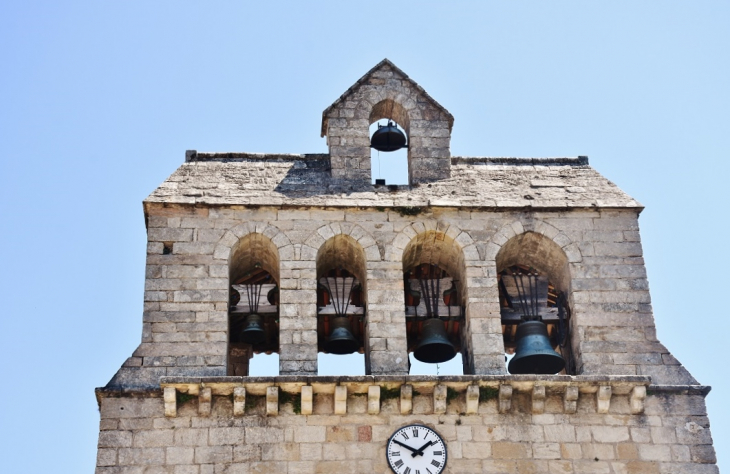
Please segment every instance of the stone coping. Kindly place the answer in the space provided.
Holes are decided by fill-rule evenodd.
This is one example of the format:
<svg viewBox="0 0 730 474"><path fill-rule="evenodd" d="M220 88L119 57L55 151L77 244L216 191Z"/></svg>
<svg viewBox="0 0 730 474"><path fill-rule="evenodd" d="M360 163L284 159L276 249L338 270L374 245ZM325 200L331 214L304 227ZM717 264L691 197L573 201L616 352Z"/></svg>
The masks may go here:
<svg viewBox="0 0 730 474"><path fill-rule="evenodd" d="M307 385L316 386L325 393L333 393L333 387L337 385L347 385L351 393L366 393L369 386L376 385L393 388L408 384L426 389L440 384L448 386L458 391L463 390L469 385L497 388L502 385L509 385L518 391L530 391L537 385L555 389L568 386L575 386L585 393L593 393L601 386L612 386L615 394L626 394L637 385L646 386L648 391L658 393L700 395L705 396L711 391L711 386L703 385L652 385L650 376L637 376L633 375L619 376L584 375L580 376L548 375L483 375L437 376L420 375L408 376L382 376L271 376L249 377L222 376L216 377L160 377L160 387L173 386L179 387L207 385L214 388L214 393L219 392L231 393L232 387L237 386L251 387L256 392L265 392L265 387L274 386L282 387L285 391L298 391L299 387ZM94 390L99 398L125 396L150 397L159 397L161 392L158 388L128 390L117 388L98 387Z"/></svg>
<svg viewBox="0 0 730 474"><path fill-rule="evenodd" d="M656 391L697 393L706 394L711 387L681 385L663 386L651 385L651 377L634 375L618 376L583 375L579 376L553 375L472 375L438 376L421 375L405 376L401 375L359 376L268 376L254 377L228 376L206 377L175 377L165 376L160 378L160 387L174 386L186 391L188 387L210 386L216 394L230 394L234 386L244 386L255 392L265 393L266 387L276 386L290 392L296 392L302 386L309 385L316 387L315 392L333 393L336 385L346 385L351 393L367 393L368 387L372 385L395 388L408 384L425 391L438 385L444 385L458 391L463 391L470 385L497 388L502 385L509 385L518 391L528 391L533 389L535 385L556 389L572 386L578 387L583 393L595 393L600 386L612 386L614 394L627 394L636 386L644 386ZM158 388L129 390L102 387L95 389L98 397L130 395L140 396L145 393L152 392L160 393Z"/></svg>
<svg viewBox="0 0 730 474"><path fill-rule="evenodd" d="M512 393L525 392L531 396L533 414L543 413L547 395L557 395L563 397L564 413L576 413L578 397L595 397L597 413L608 413L613 396L628 396L631 414L641 414L644 410L644 401L647 395L663 393L671 394L706 395L711 387L696 385L651 385L651 378L647 376L613 376L473 375L459 376L280 376L258 377L160 377L160 389L128 391L100 388L96 390L97 401L101 403L101 398L164 398L166 416L176 417L179 393L198 398L201 416L209 416L213 396L232 396L234 401L234 416L242 416L245 411L246 395L266 397L266 415L278 415L279 395L282 391L300 398L304 414L312 414L313 395L334 395L335 414L347 414L348 396L367 395L368 413L380 413L381 391L389 397L399 393L401 414L411 413L415 394L432 398L433 413L445 413L449 397L464 394L467 405L466 413L477 413L481 397L498 398L499 413L506 413L512 410Z"/></svg>
<svg viewBox="0 0 730 474"><path fill-rule="evenodd" d="M274 384L279 386L289 384L302 385L323 385L334 384L363 385L391 385L398 386L405 383L415 385L433 385L437 384L456 385L462 384L467 385L495 386L503 384L509 384L521 389L527 390L536 384L550 386L569 385L583 385L587 387L593 385L624 385L628 386L641 385L649 386L652 378L648 376L626 375L582 375L578 376L558 375L450 375L444 376L422 375L374 375L352 376L319 376L293 375L289 376L238 377L230 376L204 377L184 377L164 376L160 378L161 385L194 384L199 383L211 384L223 383L238 384Z"/></svg>
<svg viewBox="0 0 730 474"><path fill-rule="evenodd" d="M262 153L240 152L203 152L195 150L186 150L185 162L262 160L266 161L328 161L330 157L329 153L306 153L302 154L286 153ZM540 165L547 166L554 165L581 166L589 166L589 160L587 156L569 157L498 157L476 156L472 157L462 156L455 156L451 158L451 165L464 164L477 164Z"/></svg>
<svg viewBox="0 0 730 474"><path fill-rule="evenodd" d="M262 153L240 152L200 152L196 150L186 150L185 162L204 161L232 161L255 160L278 161L316 161L329 160L330 156L328 153L295 154L291 153Z"/></svg>

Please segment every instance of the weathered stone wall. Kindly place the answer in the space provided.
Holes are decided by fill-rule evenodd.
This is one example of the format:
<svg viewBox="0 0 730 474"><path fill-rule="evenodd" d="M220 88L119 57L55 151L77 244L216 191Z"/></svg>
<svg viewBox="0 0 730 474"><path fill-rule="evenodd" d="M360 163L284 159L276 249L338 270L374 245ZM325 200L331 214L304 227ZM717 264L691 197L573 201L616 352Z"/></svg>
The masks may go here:
<svg viewBox="0 0 730 474"><path fill-rule="evenodd" d="M420 423L435 429L446 441L448 453L446 473L667 474L718 474L704 401L705 389L651 386L646 390L647 379L544 377L505 377L501 380L485 378L453 377L409 377L388 381L359 378L291 378L287 381L258 378L242 383L240 377L187 386L190 393L176 395L175 384L165 386L165 397L159 388L135 393L98 390L101 417L96 474L338 473L392 473L385 459L385 445L392 433L405 424ZM248 386L244 399L233 387Z"/></svg>
<svg viewBox="0 0 730 474"><path fill-rule="evenodd" d="M505 371L497 283L497 256L514 253L514 242L524 242L526 262L554 273L555 263L541 249L550 247L567 262L567 271L553 277L568 292L572 313L573 347L579 374L651 375L656 384L697 384L691 376L656 339L635 210L511 211L467 210L452 208L307 208L293 209L273 207L248 208L234 207L207 208L148 204L148 258L142 343L109 385L129 388L156 387L160 376L221 376L227 374L229 268L242 240L255 233L265 237L269 254L277 256L280 268L275 272L280 284L280 374L316 374L316 255L328 239L343 234L356 241L365 253L369 372L373 374L407 374L407 364L403 286L403 258L410 244L429 233L442 235L445 242L451 242L450 255L462 255L458 265L464 273L463 300L466 310L465 373L500 374Z"/></svg>

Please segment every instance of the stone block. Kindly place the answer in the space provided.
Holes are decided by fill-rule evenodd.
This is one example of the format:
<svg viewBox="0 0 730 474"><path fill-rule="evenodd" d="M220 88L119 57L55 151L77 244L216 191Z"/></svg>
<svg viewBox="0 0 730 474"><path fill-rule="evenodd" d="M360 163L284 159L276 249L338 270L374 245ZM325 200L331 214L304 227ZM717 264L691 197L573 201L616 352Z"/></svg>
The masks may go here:
<svg viewBox="0 0 730 474"><path fill-rule="evenodd" d="M177 446L206 446L208 443L208 428L182 428L174 430L174 444Z"/></svg>
<svg viewBox="0 0 730 474"><path fill-rule="evenodd" d="M117 449L101 448L97 449L97 461L96 463L97 467L112 466L117 466Z"/></svg>
<svg viewBox="0 0 730 474"><path fill-rule="evenodd" d="M274 416L278 415L279 411L279 387L266 387L266 416Z"/></svg>
<svg viewBox="0 0 730 474"><path fill-rule="evenodd" d="M471 442L469 443L462 443L462 454L463 458L468 459L488 459L492 452L492 444L487 442Z"/></svg>
<svg viewBox="0 0 730 474"><path fill-rule="evenodd" d="M612 390L610 386L601 386L598 391L596 395L597 403L597 412L604 414L609 412Z"/></svg>
<svg viewBox="0 0 730 474"><path fill-rule="evenodd" d="M467 387L466 394L466 414L475 414L478 412L479 404L479 387L476 385L471 385Z"/></svg>
<svg viewBox="0 0 730 474"><path fill-rule="evenodd" d="M438 384L434 387L433 398L433 410L434 414L443 414L446 412L447 404L447 386Z"/></svg>
<svg viewBox="0 0 730 474"><path fill-rule="evenodd" d="M165 449L165 463L169 465L192 465L194 461L194 448L190 447L176 447L172 446Z"/></svg>
<svg viewBox="0 0 730 474"><path fill-rule="evenodd" d="M577 409L579 394L579 390L577 386L567 386L564 395L563 402L563 409L566 414L571 414L576 413Z"/></svg>
<svg viewBox="0 0 730 474"><path fill-rule="evenodd" d="M254 445L272 443L280 443L284 442L284 429L275 427L245 427L245 439L247 444Z"/></svg>
<svg viewBox="0 0 730 474"><path fill-rule="evenodd" d="M131 431L104 431L99 434L98 445L101 448L110 448L131 447L133 437Z"/></svg>
<svg viewBox="0 0 730 474"><path fill-rule="evenodd" d="M526 443L500 441L492 443L492 457L495 459L515 459L513 460L530 458L532 454L531 452L530 445Z"/></svg>
<svg viewBox="0 0 730 474"><path fill-rule="evenodd" d="M503 384L499 386L498 402L499 400L499 413L507 413L511 408L511 404L513 392L513 389L511 385Z"/></svg>
<svg viewBox="0 0 730 474"><path fill-rule="evenodd" d="M367 395L368 399L367 404L367 408L368 414L375 415L380 413L380 385L372 385L368 387L368 393Z"/></svg>
<svg viewBox="0 0 730 474"><path fill-rule="evenodd" d="M243 427L211 427L209 430L209 442L211 446L232 445L236 445L244 443L245 437L245 432Z"/></svg>
<svg viewBox="0 0 730 474"><path fill-rule="evenodd" d="M294 442L299 443L324 443L326 440L326 435L328 427L322 426L293 426L294 436Z"/></svg>
<svg viewBox="0 0 730 474"><path fill-rule="evenodd" d="M141 448L160 447L165 447L173 444L173 440L174 430L170 429L160 429L154 430L143 430L134 432L133 446Z"/></svg>
<svg viewBox="0 0 730 474"><path fill-rule="evenodd" d="M300 458L299 445L295 443L279 443L281 444L262 445L262 461L298 461Z"/></svg>
<svg viewBox="0 0 730 474"><path fill-rule="evenodd" d="M670 447L666 445L639 445L638 447L640 459L646 461L671 462L672 460Z"/></svg>
<svg viewBox="0 0 730 474"><path fill-rule="evenodd" d="M343 386L335 386L334 407L334 413L339 415L343 415L347 413L347 387Z"/></svg>
<svg viewBox="0 0 730 474"><path fill-rule="evenodd" d="M412 385L408 384L403 384L400 388L400 413L403 415L407 415L411 413L413 407L412 402L413 393L413 389Z"/></svg>
<svg viewBox="0 0 730 474"><path fill-rule="evenodd" d="M205 387L200 389L198 397L198 412L200 416L210 416L212 404L212 392L209 387Z"/></svg>
<svg viewBox="0 0 730 474"><path fill-rule="evenodd" d="M532 393L532 414L540 414L544 413L545 407L546 390L544 386L536 384L533 388Z"/></svg>
<svg viewBox="0 0 730 474"><path fill-rule="evenodd" d="M235 387L233 390L233 415L237 417L243 416L245 413L246 395L246 391L245 387Z"/></svg>
<svg viewBox="0 0 730 474"><path fill-rule="evenodd" d="M194 462L198 464L211 464L232 462L233 458L233 446L207 446L205 447L196 447L194 454Z"/></svg>
<svg viewBox="0 0 730 474"><path fill-rule="evenodd" d="M313 389L311 385L301 386L301 395L300 393L301 401L300 399L301 413L303 415L311 415L313 411Z"/></svg>
<svg viewBox="0 0 730 474"><path fill-rule="evenodd" d="M151 242L191 242L193 239L193 229L171 228L150 228L148 231L148 240Z"/></svg>

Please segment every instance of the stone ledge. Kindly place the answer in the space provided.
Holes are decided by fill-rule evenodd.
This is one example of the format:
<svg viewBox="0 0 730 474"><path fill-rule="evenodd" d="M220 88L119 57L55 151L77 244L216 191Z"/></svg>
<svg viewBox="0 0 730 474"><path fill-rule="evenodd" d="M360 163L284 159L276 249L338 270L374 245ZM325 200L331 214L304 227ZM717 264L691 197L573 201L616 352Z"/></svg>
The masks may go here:
<svg viewBox="0 0 730 474"><path fill-rule="evenodd" d="M175 417L177 412L177 392L199 397L200 415L207 416L210 412L209 407L211 396L236 396L244 400L247 393L253 396L267 396L267 415L274 416L279 413L274 408L280 390L292 394L299 394L305 407L309 405L313 394L334 395L335 413L343 414L347 412L348 395L366 395L368 399L368 411L374 413L379 411L381 390L400 391L401 412L409 412L414 391L421 395L433 396L433 413L445 413L448 392L457 396L464 392L466 398L471 400L470 413L477 413L480 389L492 389L491 398L499 398L499 412L506 413L512 409L512 397L514 392L526 392L532 395L532 413L543 413L545 396L563 394L565 413L574 413L578 396L596 396L598 413L608 413L612 396L628 395L631 402L631 412L636 415L644 412L644 401L651 378L646 376L553 376L521 375L483 376L468 375L464 376L291 376L269 377L161 377L160 385L164 393L166 417ZM233 413L237 416L244 416L243 404ZM97 396L112 395L112 392L97 391Z"/></svg>
<svg viewBox="0 0 730 474"><path fill-rule="evenodd" d="M478 413L479 401L497 399L499 413L514 411L512 403L513 394L521 392L532 397L531 410L533 414L543 413L545 400L548 395L562 396L565 414L576 413L578 397L596 397L596 413L608 413L614 396L628 396L631 414L643 414L646 395L661 393L706 396L712 387L697 385L652 385L649 376L599 376L483 375L460 376L282 376L260 377L160 377L160 389L141 390L95 389L99 404L102 398L164 398L165 416L177 417L177 393L198 397L200 416L209 416L212 396L233 396L237 402L233 413L235 417L245 415L245 395L267 397L267 416L278 416L278 401L280 391L301 396L302 414L310 414L314 394L332 395L335 406L335 412L341 414L347 413L349 395L368 396L368 413L379 413L382 389L387 391L391 399L393 391L398 391L401 414L410 414L414 394L433 397L433 413L444 413L449 399L464 393L468 414ZM484 400L480 400L481 389L487 389Z"/></svg>
<svg viewBox="0 0 730 474"><path fill-rule="evenodd" d="M544 165L542 166L555 165L586 166L590 164L587 156L579 156L577 157L546 157L540 158L536 157L532 158L508 157L452 157L451 160L452 165L462 164L469 165L469 164L476 165L504 164L519 165Z"/></svg>
<svg viewBox="0 0 730 474"><path fill-rule="evenodd" d="M241 161L248 160L283 161L324 161L328 162L330 157L328 153L296 154L290 154L235 152L199 152L196 150L187 150L185 162L204 161Z"/></svg>
<svg viewBox="0 0 730 474"><path fill-rule="evenodd" d="M186 150L186 162L221 161L317 161L329 162L330 157L328 153L295 154L273 153L229 152L200 152L196 150ZM451 158L451 164L456 165L460 164L469 165L509 164L514 165L540 165L547 166L551 165L584 166L589 165L588 156L568 157L520 157L456 156Z"/></svg>
<svg viewBox="0 0 730 474"><path fill-rule="evenodd" d="M651 385L647 387L648 392L659 393L665 393L689 395L701 395L705 397L709 394L712 388L711 386L701 385Z"/></svg>

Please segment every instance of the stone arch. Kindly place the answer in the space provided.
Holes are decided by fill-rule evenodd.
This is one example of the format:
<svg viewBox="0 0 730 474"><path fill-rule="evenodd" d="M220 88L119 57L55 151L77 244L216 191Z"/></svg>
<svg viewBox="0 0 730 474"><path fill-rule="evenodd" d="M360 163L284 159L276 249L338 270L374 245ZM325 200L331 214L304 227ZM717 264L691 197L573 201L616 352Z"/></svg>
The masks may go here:
<svg viewBox="0 0 730 474"><path fill-rule="evenodd" d="M334 222L322 226L315 230L305 241L302 247L302 255L306 254L316 256L327 240L338 235L345 235L356 241L358 245L362 247L366 261L370 262L382 260L382 256L376 241L372 235L359 225L346 223Z"/></svg>
<svg viewBox="0 0 730 474"><path fill-rule="evenodd" d="M369 124L385 118L392 119L405 130L407 135L410 136L410 114L414 111L414 106L409 108L403 105L401 101L397 101L393 98L386 98L372 106L369 116ZM408 100L405 104L409 104Z"/></svg>
<svg viewBox="0 0 730 474"><path fill-rule="evenodd" d="M438 231L454 241L464 255L464 261L480 260L475 241L468 232L462 230L454 224L447 224L443 222L434 220L425 220L411 223L398 233L391 244L389 251L386 251L386 260L396 262L401 262L406 248L413 238L424 232L433 231Z"/></svg>
<svg viewBox="0 0 730 474"><path fill-rule="evenodd" d="M453 278L458 281L458 287L462 305L464 304L466 295L466 265L462 246L453 238L441 231L431 229L420 232L412 238L403 250L401 262L404 272L420 264L429 263L436 265L443 269Z"/></svg>
<svg viewBox="0 0 730 474"><path fill-rule="evenodd" d="M274 278L277 283L280 281L280 259L278 249L271 239L262 233L252 232L239 239L230 250L229 263L229 279L231 283L235 282L254 269L259 268L267 272Z"/></svg>
<svg viewBox="0 0 730 474"><path fill-rule="evenodd" d="M367 274L367 266L366 255L364 249L359 242L347 234L336 234L325 241L320 247L318 251L316 260L317 278L320 278L325 272L341 265L346 270L353 275L364 285L366 284Z"/></svg>
<svg viewBox="0 0 730 474"><path fill-rule="evenodd" d="M359 102L356 109L356 116L367 116L367 127L364 132L369 147L370 139L370 125L382 119L392 119L404 130L407 138L408 148L406 149L408 173L408 182L413 183L413 172L414 164L411 144L412 139L411 116L420 117L417 109L415 100L402 93L398 93L392 90L385 90L381 91L373 91L367 98ZM369 168L372 174L372 149L371 151Z"/></svg>
<svg viewBox="0 0 730 474"><path fill-rule="evenodd" d="M326 313L320 314L320 310L334 309L338 302L349 301L346 305L346 313L352 335L358 340L360 345L359 352L364 352L366 345L366 326L365 311L367 299L367 262L364 249L354 238L347 234L341 233L333 236L326 240L318 250L316 260L316 277L318 284L318 307L317 326L318 352L327 352L326 342L332 328L333 318L337 318L336 313ZM323 277L327 277L328 282L339 281L341 285L331 287L325 290L319 285ZM344 282L353 277L359 282L359 286L348 287ZM325 306L324 297L329 298L329 305Z"/></svg>
<svg viewBox="0 0 730 474"><path fill-rule="evenodd" d="M525 251L532 254L528 256L536 261L540 261L539 253L544 253L542 260L553 262L541 264L546 268L535 267L542 271L548 272L548 267L553 278L561 277L550 281L561 286L557 289L568 292L570 285L570 279L569 264L582 262L582 256L578 247L569 237L554 226L542 220L534 219L524 224L519 219L503 225L492 237L487 245L485 260L493 260L497 261L497 272L504 268L497 260L506 244L511 241L514 246L514 238L528 234L533 236L522 237L526 246ZM509 253L500 257L504 260Z"/></svg>
<svg viewBox="0 0 730 474"><path fill-rule="evenodd" d="M565 360L567 374L574 374L577 360L573 357L574 351L575 339L571 336L573 323L571 307L572 291L571 263L567 253L555 240L560 234L555 227L542 223L529 230L515 235L504 242L494 259L497 274L513 266L520 265L534 268L539 274L547 276L548 282L553 285L556 295L563 294L566 298L565 303L567 322L565 328L568 332L568 338L560 343L556 334L560 334L559 323L555 321L543 320L552 336L552 340ZM518 324L507 323L503 328L505 338L513 339ZM565 247L569 247L574 244L565 237ZM560 306L560 298L556 297L558 306ZM538 233L539 228L543 233Z"/></svg>
<svg viewBox="0 0 730 474"><path fill-rule="evenodd" d="M448 304L448 312L439 312L449 338L461 355L462 369L467 374L470 370L470 365L464 355L468 346L462 309L466 306L467 278L465 257L461 243L441 230L423 228L419 233L412 237L403 250L401 261L404 278L404 285L407 294L409 286L413 291L412 280L407 275L415 269L435 269L430 265L436 265L440 271L444 271L455 282L458 298L455 305ZM410 313L406 310L406 325L407 347L410 352L416 348L418 342L423 336L423 319L419 319L418 313ZM447 302L442 301L439 293L439 307ZM445 291L450 288L445 286L438 291ZM416 222L410 227L413 229L418 226ZM421 293L421 305L423 305L423 293ZM453 306L457 307L456 311L450 310ZM426 313L420 312L421 317ZM406 295L406 302L410 296ZM451 316L446 319L442 316Z"/></svg>
<svg viewBox="0 0 730 474"><path fill-rule="evenodd" d="M568 257L561 247L551 239L543 234L528 231L514 236L502 245L495 259L497 273L513 265L528 265L547 275L549 280L554 284L557 290L569 293L570 287L570 271Z"/></svg>
<svg viewBox="0 0 730 474"><path fill-rule="evenodd" d="M278 290L280 283L280 259L279 250L270 237L260 232L247 232L230 247L228 259L228 283L229 293L228 326L228 353L227 362L229 375L244 376L249 374L250 361L254 354L264 353L268 354L280 352ZM255 341L246 339L244 329L252 324L253 318L258 318L258 325L262 330L263 338Z"/></svg>
<svg viewBox="0 0 730 474"><path fill-rule="evenodd" d="M230 261L231 253L233 248L241 239L250 234L254 233L258 233L268 238L277 249L280 259L285 260L290 260L294 259L294 248L288 236L282 231L273 225L263 222L250 221L238 225L228 230L221 238L218 242L214 250L214 259Z"/></svg>

